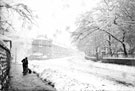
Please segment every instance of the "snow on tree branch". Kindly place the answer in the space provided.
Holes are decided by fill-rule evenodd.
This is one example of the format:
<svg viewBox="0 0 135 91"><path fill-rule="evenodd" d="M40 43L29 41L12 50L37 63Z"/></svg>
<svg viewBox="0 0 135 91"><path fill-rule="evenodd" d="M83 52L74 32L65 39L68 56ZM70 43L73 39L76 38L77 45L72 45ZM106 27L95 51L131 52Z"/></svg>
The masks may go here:
<svg viewBox="0 0 135 91"><path fill-rule="evenodd" d="M24 23L33 24L35 23L33 14L32 10L28 8L28 6L22 3L14 4L13 5L9 3L7 3L3 1L3 2L0 3L1 14L0 17L0 25L1 23L0 28L6 30L7 30L7 28L4 27L8 25L8 28L10 27L11 29L9 29L10 30L13 29L11 30L16 30L15 29L12 24L11 22L8 22L12 20L8 20L7 16L5 16L5 14L9 16L10 17L9 11L10 12L11 10L12 14L16 14L15 13L19 15L23 21ZM6 11L8 12L3 12L2 9L5 11Z"/></svg>

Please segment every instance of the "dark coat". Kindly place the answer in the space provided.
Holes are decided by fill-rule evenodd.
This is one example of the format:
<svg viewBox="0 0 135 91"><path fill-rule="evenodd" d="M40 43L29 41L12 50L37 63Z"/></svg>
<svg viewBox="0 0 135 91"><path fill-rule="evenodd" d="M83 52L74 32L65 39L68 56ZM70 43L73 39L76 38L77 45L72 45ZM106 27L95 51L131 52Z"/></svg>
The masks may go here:
<svg viewBox="0 0 135 91"><path fill-rule="evenodd" d="M25 58L22 60L23 66L28 66L28 60L29 59Z"/></svg>

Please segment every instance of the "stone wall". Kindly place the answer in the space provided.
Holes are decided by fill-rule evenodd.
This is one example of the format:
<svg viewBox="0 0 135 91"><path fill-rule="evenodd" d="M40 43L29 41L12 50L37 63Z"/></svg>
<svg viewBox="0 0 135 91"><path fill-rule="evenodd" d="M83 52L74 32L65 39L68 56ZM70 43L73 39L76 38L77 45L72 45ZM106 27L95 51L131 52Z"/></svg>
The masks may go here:
<svg viewBox="0 0 135 91"><path fill-rule="evenodd" d="M10 57L10 52L7 48L0 44L0 91L7 91L9 83L9 75L10 65L10 61L11 55Z"/></svg>

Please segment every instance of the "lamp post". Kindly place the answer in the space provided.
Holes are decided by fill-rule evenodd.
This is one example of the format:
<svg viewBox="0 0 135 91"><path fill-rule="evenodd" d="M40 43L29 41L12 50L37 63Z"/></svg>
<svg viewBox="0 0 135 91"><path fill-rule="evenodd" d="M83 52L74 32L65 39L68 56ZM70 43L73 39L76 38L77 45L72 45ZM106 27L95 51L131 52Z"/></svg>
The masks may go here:
<svg viewBox="0 0 135 91"><path fill-rule="evenodd" d="M17 47L15 47L15 64L17 61Z"/></svg>

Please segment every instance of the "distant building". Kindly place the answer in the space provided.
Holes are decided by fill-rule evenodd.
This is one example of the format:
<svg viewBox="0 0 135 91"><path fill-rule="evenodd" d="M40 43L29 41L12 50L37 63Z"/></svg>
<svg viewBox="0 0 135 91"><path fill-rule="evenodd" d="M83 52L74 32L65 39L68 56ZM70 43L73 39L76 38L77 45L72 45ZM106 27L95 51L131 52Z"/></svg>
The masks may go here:
<svg viewBox="0 0 135 91"><path fill-rule="evenodd" d="M47 58L50 57L51 51L52 40L47 39L43 38L36 38L38 39L34 39L32 42L32 50L31 48L32 54L41 54L40 55L41 56L46 56ZM33 55L34 58L36 55ZM39 55L38 55L38 56L39 56Z"/></svg>
<svg viewBox="0 0 135 91"><path fill-rule="evenodd" d="M53 40L42 38L36 38L38 39L34 39L32 42L31 52L32 52L30 56L29 55L29 59L34 60L38 59L41 60L39 59L43 60L46 59L59 58L67 56L70 56L72 53L71 49L66 48L60 45L55 44L51 41Z"/></svg>

